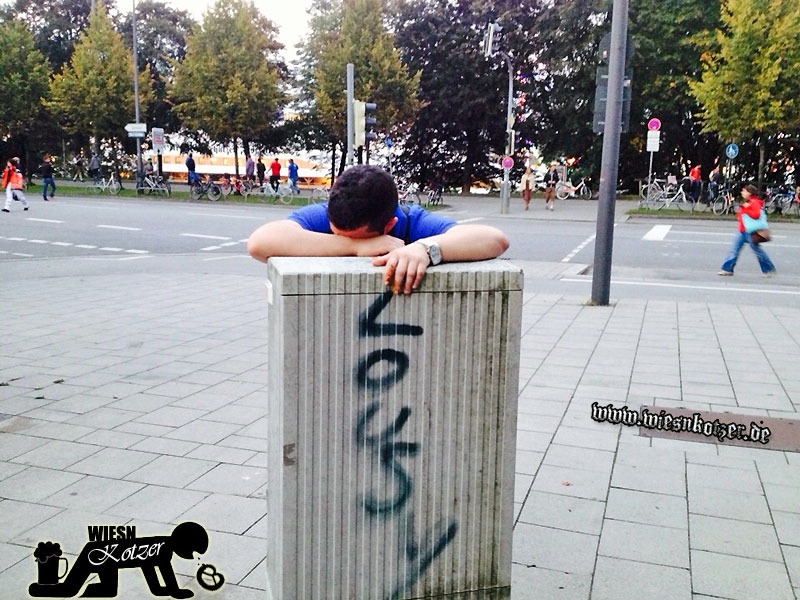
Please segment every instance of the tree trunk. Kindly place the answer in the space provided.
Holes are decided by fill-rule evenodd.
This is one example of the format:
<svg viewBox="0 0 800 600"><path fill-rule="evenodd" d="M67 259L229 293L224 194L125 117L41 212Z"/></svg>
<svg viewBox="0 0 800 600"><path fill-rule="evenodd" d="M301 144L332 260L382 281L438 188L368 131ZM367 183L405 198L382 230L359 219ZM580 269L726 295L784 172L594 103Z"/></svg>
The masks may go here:
<svg viewBox="0 0 800 600"><path fill-rule="evenodd" d="M338 174L341 175L345 169L346 164L347 152L343 149L340 161L339 167Z"/></svg>
<svg viewBox="0 0 800 600"><path fill-rule="evenodd" d="M332 144L331 173L331 188L335 181L336 173L336 149L337 145L334 140Z"/></svg>
<svg viewBox="0 0 800 600"><path fill-rule="evenodd" d="M252 156L250 149L250 140L248 139L243 139L243 146L244 152L246 156Z"/></svg>
<svg viewBox="0 0 800 600"><path fill-rule="evenodd" d="M92 145L93 151L99 158L100 154L100 137L98 132L95 128L95 130L93 134L93 141Z"/></svg>
<svg viewBox="0 0 800 600"><path fill-rule="evenodd" d="M766 144L766 140L764 135L759 137L759 154L758 177L758 190L760 194L763 188L764 170L765 164Z"/></svg>
<svg viewBox="0 0 800 600"><path fill-rule="evenodd" d="M234 138L233 141L234 153L235 171L235 175L238 180L239 174L238 151L238 138Z"/></svg>

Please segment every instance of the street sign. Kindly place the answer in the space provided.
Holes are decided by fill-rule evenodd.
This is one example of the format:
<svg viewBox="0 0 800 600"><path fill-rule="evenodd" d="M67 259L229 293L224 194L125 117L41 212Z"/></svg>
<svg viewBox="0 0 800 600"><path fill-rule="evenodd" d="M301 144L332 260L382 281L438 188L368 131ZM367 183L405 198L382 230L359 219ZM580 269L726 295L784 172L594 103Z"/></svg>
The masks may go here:
<svg viewBox="0 0 800 600"><path fill-rule="evenodd" d="M147 127L146 123L129 123L125 125L125 131L129 133L129 134L137 132L136 133L140 132L146 134L147 131Z"/></svg>
<svg viewBox="0 0 800 600"><path fill-rule="evenodd" d="M738 145L734 143L731 143L726 146L725 152L726 156L730 159L734 159L738 156L739 150Z"/></svg>
<svg viewBox="0 0 800 600"><path fill-rule="evenodd" d="M393 144L392 140L388 137L385 138L385 143L386 147L390 148L394 145Z"/></svg>
<svg viewBox="0 0 800 600"><path fill-rule="evenodd" d="M651 118L648 122L647 126L649 131L659 131L661 127L661 123L660 119L656 118Z"/></svg>
<svg viewBox="0 0 800 600"><path fill-rule="evenodd" d="M647 136L647 145L646 150L649 152L658 152L660 144L660 130L649 130Z"/></svg>
<svg viewBox="0 0 800 600"><path fill-rule="evenodd" d="M131 138L145 138L146 136L146 132L135 131L133 132L128 132L128 137Z"/></svg>
<svg viewBox="0 0 800 600"><path fill-rule="evenodd" d="M605 113L607 98L607 85L609 73L608 67L601 66L597 68L596 79L596 91L593 112L593 129L594 133L602 134L604 132L605 120ZM628 132L630 113L630 108L632 97L632 69L626 69L623 82L622 132Z"/></svg>
<svg viewBox="0 0 800 600"><path fill-rule="evenodd" d="M509 170L514 167L514 162L513 158L509 156L504 156L501 162L503 168L507 170Z"/></svg>
<svg viewBox="0 0 800 600"><path fill-rule="evenodd" d="M153 150L160 154L163 151L165 143L164 134L164 130L161 128L152 128L151 131L152 142L152 146Z"/></svg>

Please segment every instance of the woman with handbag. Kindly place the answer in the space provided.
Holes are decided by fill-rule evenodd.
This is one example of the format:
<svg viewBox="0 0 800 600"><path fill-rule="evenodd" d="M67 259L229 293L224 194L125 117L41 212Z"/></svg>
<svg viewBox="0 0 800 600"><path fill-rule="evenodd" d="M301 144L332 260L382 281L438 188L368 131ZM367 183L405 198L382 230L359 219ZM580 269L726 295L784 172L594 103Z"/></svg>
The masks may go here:
<svg viewBox="0 0 800 600"><path fill-rule="evenodd" d="M765 214L763 210L763 201L756 196L758 189L752 185L745 185L741 191L742 203L737 211L738 233L734 239L732 247L718 274L722 276L732 276L740 251L745 243L749 244L758 259L763 277L772 277L776 271L775 266L759 244L769 241L770 237Z"/></svg>

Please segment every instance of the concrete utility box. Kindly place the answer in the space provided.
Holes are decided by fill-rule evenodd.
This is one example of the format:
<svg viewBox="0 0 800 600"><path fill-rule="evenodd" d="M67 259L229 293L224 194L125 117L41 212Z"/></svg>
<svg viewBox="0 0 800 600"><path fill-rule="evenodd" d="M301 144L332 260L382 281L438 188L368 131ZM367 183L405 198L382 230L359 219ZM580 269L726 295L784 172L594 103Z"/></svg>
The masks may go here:
<svg viewBox="0 0 800 600"><path fill-rule="evenodd" d="M427 272L423 285L410 296L393 296L382 283L382 271L363 258L279 258L268 261L270 377L268 451L268 598L275 600L398 600L454 596L460 600L506 598L510 591L522 272L503 260L437 266Z"/></svg>

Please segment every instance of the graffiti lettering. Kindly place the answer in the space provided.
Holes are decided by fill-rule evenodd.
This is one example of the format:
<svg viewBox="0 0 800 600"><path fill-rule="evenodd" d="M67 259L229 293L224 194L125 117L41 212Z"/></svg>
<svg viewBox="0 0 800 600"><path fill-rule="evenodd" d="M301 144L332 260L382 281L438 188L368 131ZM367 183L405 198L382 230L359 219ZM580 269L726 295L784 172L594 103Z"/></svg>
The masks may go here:
<svg viewBox="0 0 800 600"><path fill-rule="evenodd" d="M392 291L388 291L377 297L370 307L360 316L359 323L359 333L361 337L402 336L421 336L424 328L414 325L390 323L376 323L375 321L382 311L390 302L394 294Z"/></svg>
<svg viewBox="0 0 800 600"><path fill-rule="evenodd" d="M356 377L360 387L366 387L372 391L378 391L382 389L387 389L402 380L408 370L409 364L409 360L406 354L393 349L382 349L371 352L366 356L360 359L356 374ZM383 361L394 364L394 370L378 378L370 377L370 368Z"/></svg>

